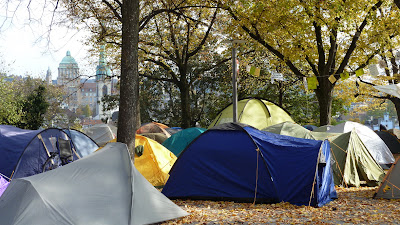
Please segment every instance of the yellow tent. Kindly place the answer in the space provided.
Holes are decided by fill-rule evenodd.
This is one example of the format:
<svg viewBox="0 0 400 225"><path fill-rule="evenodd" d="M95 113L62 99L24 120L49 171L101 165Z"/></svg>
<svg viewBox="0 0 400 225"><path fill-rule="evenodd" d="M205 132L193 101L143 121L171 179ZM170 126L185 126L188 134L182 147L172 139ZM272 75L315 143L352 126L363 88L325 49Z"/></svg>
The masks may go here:
<svg viewBox="0 0 400 225"><path fill-rule="evenodd" d="M134 165L141 174L154 186L164 186L169 177L169 172L175 162L177 158L173 153L163 146L157 142L149 138L139 135L135 135L135 146L138 147L139 145L143 146L143 152L141 155L135 154L134 159ZM117 140L115 139L110 142L114 142Z"/></svg>

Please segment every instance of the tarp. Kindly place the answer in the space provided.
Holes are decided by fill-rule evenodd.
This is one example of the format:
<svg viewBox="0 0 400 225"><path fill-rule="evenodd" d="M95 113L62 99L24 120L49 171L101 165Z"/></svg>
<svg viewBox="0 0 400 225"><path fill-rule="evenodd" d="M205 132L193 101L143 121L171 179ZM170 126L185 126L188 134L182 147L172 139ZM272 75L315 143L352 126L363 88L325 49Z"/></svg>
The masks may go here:
<svg viewBox="0 0 400 225"><path fill-rule="evenodd" d="M85 129L84 130L85 134L86 134L95 141L98 145L103 146L109 142L111 140L115 139L117 134L117 128L114 126L107 124L97 124Z"/></svg>
<svg viewBox="0 0 400 225"><path fill-rule="evenodd" d="M400 199L400 161L399 163L400 157L398 157L384 178L380 186L374 195L374 198L395 199Z"/></svg>
<svg viewBox="0 0 400 225"><path fill-rule="evenodd" d="M203 132L207 130L203 128L193 127L192 128L188 128L178 132L178 133L174 134L165 141L164 141L162 145L168 149L178 157L181 153L186 147L188 145Z"/></svg>
<svg viewBox="0 0 400 225"><path fill-rule="evenodd" d="M400 98L400 84L391 84L389 85L378 85L372 86L376 89L384 93L394 96L398 98Z"/></svg>
<svg viewBox="0 0 400 225"><path fill-rule="evenodd" d="M170 172L170 177L162 191L168 198L184 198L222 200L230 200L255 202L279 202L283 201L298 205L322 206L336 197L331 171L330 164L319 163L321 156L325 161L330 162L329 142L302 139L269 133L234 123L226 123L205 131L199 136L183 151Z"/></svg>
<svg viewBox="0 0 400 225"><path fill-rule="evenodd" d="M13 171L21 155L25 148L29 143L40 131L38 130L26 130L7 125L0 125L0 173L8 177L11 177Z"/></svg>
<svg viewBox="0 0 400 225"><path fill-rule="evenodd" d="M330 128L327 132L334 133L346 133L352 131L354 128L355 130L367 149L378 164L392 164L395 160L391 152L387 146L384 142L373 130L366 126L359 123L350 121L345 122L337 125Z"/></svg>
<svg viewBox="0 0 400 225"><path fill-rule="evenodd" d="M102 149L86 157L52 171L24 178L14 179L0 198L0 212L1 224L9 225L14 224L38 224L42 225L65 224L83 225L92 224L151 224L187 215L187 213L177 206L149 184L146 180L136 169L131 162L126 145L121 143L109 143Z"/></svg>
<svg viewBox="0 0 400 225"><path fill-rule="evenodd" d="M289 114L283 109L277 105L269 101L264 99L252 98L246 98L248 99L243 99L237 102L238 122L250 125L260 130L266 127L283 122L288 121L293 121ZM231 104L220 112L209 126L208 128L211 128L217 125L230 122L233 122L233 105Z"/></svg>
<svg viewBox="0 0 400 225"><path fill-rule="evenodd" d="M71 129L64 129L64 130L68 135L71 139L76 151L80 158L84 157L90 154L95 151L99 148L99 145L87 135L77 130Z"/></svg>

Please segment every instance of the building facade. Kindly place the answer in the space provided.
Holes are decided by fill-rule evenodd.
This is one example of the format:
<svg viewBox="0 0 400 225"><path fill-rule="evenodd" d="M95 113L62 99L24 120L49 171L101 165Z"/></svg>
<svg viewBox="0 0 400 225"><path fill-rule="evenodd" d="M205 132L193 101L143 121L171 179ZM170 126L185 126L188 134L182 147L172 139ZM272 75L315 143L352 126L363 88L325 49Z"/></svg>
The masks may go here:
<svg viewBox="0 0 400 225"><path fill-rule="evenodd" d="M58 70L57 84L63 87L65 94L64 99L68 109L76 113L76 109L81 105L81 95L79 67L76 61L71 55L70 51L67 51L66 56L62 60L59 65Z"/></svg>
<svg viewBox="0 0 400 225"><path fill-rule="evenodd" d="M76 61L71 55L70 51L67 51L67 53L60 63L58 69L57 85L62 86L66 94L65 95L63 104L65 109L66 108L76 113L77 108L88 105L93 112L94 119L99 119L107 117L111 118L111 112L105 112L102 102L102 96L115 94L115 81L111 77L111 71L105 58L105 47L101 45L99 60L96 69L96 74L95 79L80 79L79 67ZM51 72L49 68L46 77L46 81L51 79Z"/></svg>

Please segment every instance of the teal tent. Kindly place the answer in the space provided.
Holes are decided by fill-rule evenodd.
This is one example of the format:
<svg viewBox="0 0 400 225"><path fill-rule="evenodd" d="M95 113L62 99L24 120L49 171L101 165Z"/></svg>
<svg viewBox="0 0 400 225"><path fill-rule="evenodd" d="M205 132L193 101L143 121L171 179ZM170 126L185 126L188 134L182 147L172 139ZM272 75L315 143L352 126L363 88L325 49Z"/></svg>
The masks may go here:
<svg viewBox="0 0 400 225"><path fill-rule="evenodd" d="M188 128L180 131L174 134L162 143L162 145L168 149L178 157L180 154L186 147L188 145L196 138L205 131L207 130L203 128L191 127L193 128Z"/></svg>

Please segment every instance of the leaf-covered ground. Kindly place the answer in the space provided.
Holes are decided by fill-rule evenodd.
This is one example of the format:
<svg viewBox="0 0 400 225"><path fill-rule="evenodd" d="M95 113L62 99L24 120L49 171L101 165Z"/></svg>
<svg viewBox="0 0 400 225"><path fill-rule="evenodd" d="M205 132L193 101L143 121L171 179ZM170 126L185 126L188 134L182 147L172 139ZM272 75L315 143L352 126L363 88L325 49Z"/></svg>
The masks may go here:
<svg viewBox="0 0 400 225"><path fill-rule="evenodd" d="M395 200L373 199L373 195L378 187L344 188L336 188L339 198L320 208L304 206L295 206L288 203L270 204L260 204L225 202L182 200L174 200L174 202L188 212L190 215L182 218L165 222L160 224L400 224L400 200Z"/></svg>

